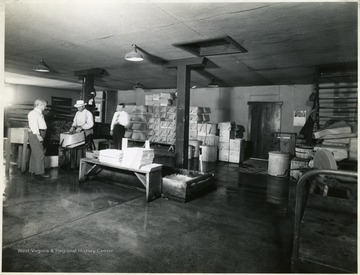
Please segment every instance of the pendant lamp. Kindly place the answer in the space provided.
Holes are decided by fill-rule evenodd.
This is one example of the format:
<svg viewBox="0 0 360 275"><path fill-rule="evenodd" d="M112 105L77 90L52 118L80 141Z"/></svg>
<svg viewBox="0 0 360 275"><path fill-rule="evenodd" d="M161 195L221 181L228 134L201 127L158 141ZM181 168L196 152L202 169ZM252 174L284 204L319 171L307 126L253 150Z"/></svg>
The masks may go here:
<svg viewBox="0 0 360 275"><path fill-rule="evenodd" d="M35 66L33 70L37 72L46 72L44 73L50 72L50 68L48 67L44 61L45 60L41 60L39 64L36 66Z"/></svg>
<svg viewBox="0 0 360 275"><path fill-rule="evenodd" d="M142 54L138 53L137 50L136 45L134 44L131 46L133 47L133 51L130 51L132 52L126 54L125 56L125 60L139 62L137 61L142 61L143 59L143 58Z"/></svg>
<svg viewBox="0 0 360 275"><path fill-rule="evenodd" d="M212 77L211 81L208 85L208 87L216 88L219 87L219 83L215 81L215 79L216 78Z"/></svg>

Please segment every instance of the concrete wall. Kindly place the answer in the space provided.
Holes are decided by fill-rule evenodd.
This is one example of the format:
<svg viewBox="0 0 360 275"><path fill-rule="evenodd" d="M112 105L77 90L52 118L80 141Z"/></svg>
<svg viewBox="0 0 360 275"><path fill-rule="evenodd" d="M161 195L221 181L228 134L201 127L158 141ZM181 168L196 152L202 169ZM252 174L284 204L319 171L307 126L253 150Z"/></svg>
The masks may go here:
<svg viewBox="0 0 360 275"><path fill-rule="evenodd" d="M51 97L53 96L57 97L72 98L73 105L77 101L75 100L79 100L81 96L81 90L77 91L66 90L49 88L43 87L32 86L22 85L6 85L7 92L12 98L11 103L32 102L39 98L45 99L51 105Z"/></svg>
<svg viewBox="0 0 360 275"><path fill-rule="evenodd" d="M210 121L216 123L228 121L232 121L239 125L243 125L246 131L244 134L246 138L248 123L248 102L253 101L270 101L283 102L282 109L281 132L293 132L298 133L302 127L297 126L293 126L294 111L306 110L308 115L312 107L307 100L313 89L312 85L276 85L272 86L237 87L231 88L207 88L191 89L190 94L190 106L211 107ZM145 101L145 94L149 94L165 92L170 92L174 93L177 90L173 89L162 90L130 91L118 91L118 100L126 103L130 103L134 102L138 105L144 105Z"/></svg>

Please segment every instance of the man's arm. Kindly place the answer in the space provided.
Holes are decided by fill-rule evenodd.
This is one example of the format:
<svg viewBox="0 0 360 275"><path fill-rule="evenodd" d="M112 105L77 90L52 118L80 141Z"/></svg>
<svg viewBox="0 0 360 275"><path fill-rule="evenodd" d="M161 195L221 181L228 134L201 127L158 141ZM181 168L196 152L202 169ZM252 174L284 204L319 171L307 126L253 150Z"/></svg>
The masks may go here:
<svg viewBox="0 0 360 275"><path fill-rule="evenodd" d="M89 110L87 113L86 111L85 124L81 125L81 128L85 130L90 129L94 126L93 116Z"/></svg>

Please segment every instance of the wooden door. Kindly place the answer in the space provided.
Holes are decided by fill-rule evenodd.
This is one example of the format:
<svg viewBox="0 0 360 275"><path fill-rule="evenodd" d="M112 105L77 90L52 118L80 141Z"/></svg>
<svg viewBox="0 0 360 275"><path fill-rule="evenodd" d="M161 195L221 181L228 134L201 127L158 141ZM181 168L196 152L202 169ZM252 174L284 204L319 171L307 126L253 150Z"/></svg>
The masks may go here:
<svg viewBox="0 0 360 275"><path fill-rule="evenodd" d="M255 158L264 159L268 159L268 152L272 151L277 150L274 141L274 132L279 132L281 124L281 108L282 102L249 102L249 109L248 134L248 139L251 145L251 150L250 157Z"/></svg>

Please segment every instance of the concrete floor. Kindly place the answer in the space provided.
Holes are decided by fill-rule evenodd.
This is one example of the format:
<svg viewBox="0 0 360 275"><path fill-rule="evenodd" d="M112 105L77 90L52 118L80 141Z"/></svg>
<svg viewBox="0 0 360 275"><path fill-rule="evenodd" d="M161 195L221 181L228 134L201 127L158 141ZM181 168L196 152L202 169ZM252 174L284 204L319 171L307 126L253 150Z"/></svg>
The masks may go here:
<svg viewBox="0 0 360 275"><path fill-rule="evenodd" d="M144 193L95 180L78 185L78 171L65 171L54 168L49 170L50 179L38 180L26 173L22 175L15 165L4 179L5 189L3 200L3 246L2 272L101 272L118 273L131 272L146 273L150 272L163 273L183 272L200 273L271 273L290 272L290 261L293 223L292 219L293 199L289 200L292 186L288 179L274 177L261 174L250 174L239 172L239 165L222 162L204 164L204 170L215 174L217 189L187 203L182 203L162 198L146 204ZM167 157L156 158L154 162L172 165L174 161ZM190 167L197 168L199 164L193 160Z"/></svg>

